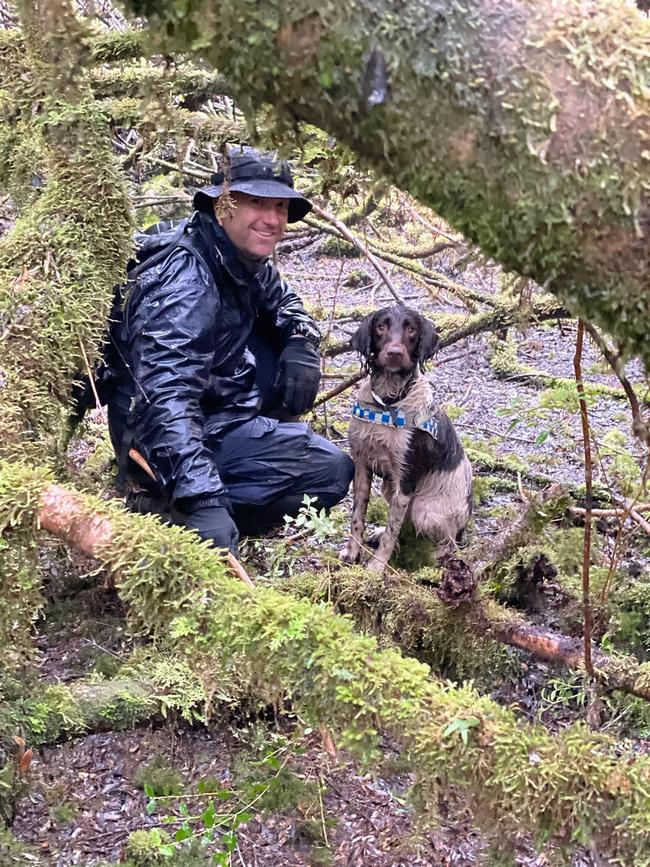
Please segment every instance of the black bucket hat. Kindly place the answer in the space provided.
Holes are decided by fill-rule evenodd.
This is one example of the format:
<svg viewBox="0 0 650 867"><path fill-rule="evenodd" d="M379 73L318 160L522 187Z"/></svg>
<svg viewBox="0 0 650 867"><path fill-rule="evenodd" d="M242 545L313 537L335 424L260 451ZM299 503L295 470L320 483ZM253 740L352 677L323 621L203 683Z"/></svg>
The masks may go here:
<svg viewBox="0 0 650 867"><path fill-rule="evenodd" d="M230 181L227 192L240 192L253 196L264 198L285 198L289 199L288 222L292 223L301 220L312 208L311 202L294 190L292 174L288 162L276 160L274 154L262 153L250 148L230 154ZM212 212L214 199L218 198L224 190L225 173L221 171L212 176L212 185L198 190L194 196L193 205L199 211Z"/></svg>

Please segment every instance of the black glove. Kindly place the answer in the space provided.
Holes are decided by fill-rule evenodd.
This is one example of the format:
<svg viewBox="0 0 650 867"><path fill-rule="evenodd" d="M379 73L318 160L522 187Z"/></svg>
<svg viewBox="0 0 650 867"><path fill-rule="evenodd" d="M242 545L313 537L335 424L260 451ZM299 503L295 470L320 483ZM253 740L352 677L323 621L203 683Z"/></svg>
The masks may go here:
<svg viewBox="0 0 650 867"><path fill-rule="evenodd" d="M278 361L278 372L274 386L281 392L282 405L289 416L298 416L312 407L317 394L321 376L320 369L320 355L318 350L307 338L300 336L295 336L290 338Z"/></svg>
<svg viewBox="0 0 650 867"><path fill-rule="evenodd" d="M172 515L174 522L189 529L195 529L203 540L211 541L215 547L229 549L236 557L238 548L239 533L227 507L214 504L214 498L204 497L186 499L176 504Z"/></svg>

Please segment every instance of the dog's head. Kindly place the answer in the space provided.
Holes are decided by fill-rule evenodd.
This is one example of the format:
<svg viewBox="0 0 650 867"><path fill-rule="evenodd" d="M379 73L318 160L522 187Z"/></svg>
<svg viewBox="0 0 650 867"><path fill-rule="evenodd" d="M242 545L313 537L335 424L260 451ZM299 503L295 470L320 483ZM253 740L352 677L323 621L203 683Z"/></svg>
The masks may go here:
<svg viewBox="0 0 650 867"><path fill-rule="evenodd" d="M433 324L418 312L405 306L397 305L380 309L365 318L351 340L352 348L360 353L370 371L380 370L390 373L406 373L418 365L422 368L425 362L433 356L440 342L438 333Z"/></svg>

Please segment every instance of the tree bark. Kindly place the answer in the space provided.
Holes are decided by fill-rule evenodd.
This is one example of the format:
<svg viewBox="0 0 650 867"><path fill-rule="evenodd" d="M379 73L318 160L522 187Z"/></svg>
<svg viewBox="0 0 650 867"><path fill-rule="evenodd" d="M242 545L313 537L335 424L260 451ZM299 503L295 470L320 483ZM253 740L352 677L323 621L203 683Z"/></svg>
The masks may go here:
<svg viewBox="0 0 650 867"><path fill-rule="evenodd" d="M355 149L363 161L428 204L504 266L536 279L557 295L574 313L597 323L620 339L626 350L650 360L649 225L649 200L648 19L624 0L568 0L564 3L506 0L496 3L483 0L378 0L374 2L267 0L261 14L245 13L237 0L223 0L216 15L211 0L189 0L181 18L171 0L128 0L134 12L147 16L153 33L168 47L199 52L226 76L243 107L273 106L281 133L294 128L296 120L315 123Z"/></svg>

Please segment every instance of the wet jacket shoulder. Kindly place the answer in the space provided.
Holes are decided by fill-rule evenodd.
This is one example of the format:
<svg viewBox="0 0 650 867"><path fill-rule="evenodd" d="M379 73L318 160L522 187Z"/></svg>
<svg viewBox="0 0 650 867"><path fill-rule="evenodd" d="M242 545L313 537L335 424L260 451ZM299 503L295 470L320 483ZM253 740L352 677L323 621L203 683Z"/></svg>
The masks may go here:
<svg viewBox="0 0 650 867"><path fill-rule="evenodd" d="M247 346L253 328L262 321L281 345L296 333L318 338L318 330L300 300L268 262L254 275L243 265L234 247L213 218L197 213L186 223L180 242L166 257L142 273L127 309L123 337L135 385L134 442L155 471L171 502L208 495L227 505L228 497L209 448L233 425L257 415L262 399L255 385L254 359Z"/></svg>

